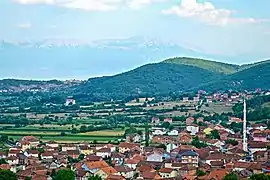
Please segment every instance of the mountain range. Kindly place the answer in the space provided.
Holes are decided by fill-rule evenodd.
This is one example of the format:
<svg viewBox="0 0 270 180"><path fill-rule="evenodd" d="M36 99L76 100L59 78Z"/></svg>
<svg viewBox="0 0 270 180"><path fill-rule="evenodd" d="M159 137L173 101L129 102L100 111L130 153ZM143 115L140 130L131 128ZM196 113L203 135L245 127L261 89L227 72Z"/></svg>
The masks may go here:
<svg viewBox="0 0 270 180"><path fill-rule="evenodd" d="M0 78L9 77L13 77L23 79L37 77L40 79L57 79L67 77L74 79L80 77L91 78L87 80L74 83L68 83L61 81L30 81L0 80L0 89L26 90L28 88L51 89L55 92L82 97L86 97L95 100L121 99L131 95L136 95L141 94L145 95L166 94L178 92L196 91L200 89L209 91L226 90L253 90L257 88L270 89L270 60L262 61L257 63L240 65L225 63L206 59L209 55L171 43L139 38L123 39L105 40L89 43L73 40L63 41L56 39L52 39L40 42L8 42L4 41L0 42L0 58L3 62L0 67L1 74ZM97 74L104 75L108 74L107 76L95 77Z"/></svg>
<svg viewBox="0 0 270 180"><path fill-rule="evenodd" d="M207 59L213 59L230 61L239 60L240 58L209 54L193 49L187 48L187 46L177 44L170 42L166 42L155 39L148 39L140 37L131 37L133 38L111 39L106 39L97 41L89 42L73 39L59 39L55 38L51 39L47 39L40 41L30 41L18 42L0 41L0 58L2 62L0 68L1 73L0 78L41 79L47 80L50 79L87 79L90 77L94 77L106 75L112 75L127 71L146 64L159 62L170 57L199 57Z"/></svg>

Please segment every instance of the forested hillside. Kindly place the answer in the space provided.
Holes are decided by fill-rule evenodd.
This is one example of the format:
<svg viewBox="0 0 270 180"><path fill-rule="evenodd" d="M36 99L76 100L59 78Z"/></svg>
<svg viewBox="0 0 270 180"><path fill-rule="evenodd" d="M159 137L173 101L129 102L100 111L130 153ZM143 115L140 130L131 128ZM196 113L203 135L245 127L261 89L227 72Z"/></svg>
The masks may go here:
<svg viewBox="0 0 270 180"><path fill-rule="evenodd" d="M135 95L147 95L151 96L156 95L167 95L171 93L180 93L190 91L204 90L208 91L229 90L253 90L258 88L265 89L270 89L270 65L269 61L265 61L258 63L239 66L200 59L184 58L172 58L156 64L148 64L127 72L116 75L96 78L92 78L86 81L69 85L59 81L32 81L10 80L4 80L0 81L0 88L7 88L14 86L44 84L49 84L60 87L57 92L54 89L53 93L66 94L71 95L89 100L93 100L97 101L101 100L120 99Z"/></svg>
<svg viewBox="0 0 270 180"><path fill-rule="evenodd" d="M88 93L92 93L97 95L116 98L122 96L120 97L125 97L134 94L155 94L185 91L204 83L223 78L224 75L220 73L216 73L199 68L190 66L182 65L178 65L167 63L159 63L155 64L149 64L128 72L114 76L98 78L89 79L83 86L79 86L76 90L76 92L80 92L81 94Z"/></svg>

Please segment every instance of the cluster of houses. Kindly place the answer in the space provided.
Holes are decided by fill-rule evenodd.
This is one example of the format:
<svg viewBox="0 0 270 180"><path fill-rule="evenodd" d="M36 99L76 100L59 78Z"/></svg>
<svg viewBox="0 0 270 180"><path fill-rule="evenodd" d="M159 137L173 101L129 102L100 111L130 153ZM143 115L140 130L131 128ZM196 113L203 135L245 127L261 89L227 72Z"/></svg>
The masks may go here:
<svg viewBox="0 0 270 180"><path fill-rule="evenodd" d="M62 144L52 141L44 143L32 136L28 136L22 137L20 141L6 153L0 151L0 158L5 159L8 164L1 164L0 169L6 169L12 171L18 175L19 180L23 180L27 177L31 177L34 180L52 180L51 173L64 168L70 168L76 176L76 180L87 180L92 176L98 176L105 180L143 179L141 180L181 179L192 180L196 179L209 180L222 180L225 176L231 172L236 173L241 180L249 177L253 174L264 173L270 173L270 131L265 124L254 124L248 128L248 151L243 150L242 135L224 127L219 124L212 124L206 121L207 126L200 126L194 123L204 120L200 118L195 120L192 116L186 119L186 126L184 130L159 128L152 128L150 136L151 144L147 147L141 142L143 138L138 137L138 134L128 136L127 140L118 144L90 144L86 142L74 144ZM198 147L192 143L195 138L207 145L206 146ZM213 130L218 131L220 138L214 139L209 136ZM232 117L229 122L241 122L241 119ZM152 123L160 123L159 118L153 118ZM172 123L172 119L168 118L162 121ZM229 143L229 140L237 143Z"/></svg>

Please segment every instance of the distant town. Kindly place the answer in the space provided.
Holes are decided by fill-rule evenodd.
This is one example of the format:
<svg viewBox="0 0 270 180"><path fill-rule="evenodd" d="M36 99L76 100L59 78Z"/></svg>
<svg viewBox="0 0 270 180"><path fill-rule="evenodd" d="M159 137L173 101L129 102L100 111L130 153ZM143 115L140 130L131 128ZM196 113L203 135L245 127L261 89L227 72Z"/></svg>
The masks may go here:
<svg viewBox="0 0 270 180"><path fill-rule="evenodd" d="M270 101L270 91L258 89L254 91L245 91L241 92L233 91L210 93L201 90L196 93L184 95L175 98L167 97L160 99L153 97L139 97L127 101L113 100L109 102L92 102L88 104L76 101L76 97L67 96L65 100L58 100L52 99L51 103L45 102L40 106L34 103L26 107L19 106L8 106L7 101L1 102L0 129L1 139L0 148L0 168L16 175L19 180L31 179L36 180L60 180L63 173L68 176L67 180L72 179L80 180L97 179L111 180L138 179L153 179L220 180L257 178L267 176L270 172L270 125L268 109ZM0 93L7 93L3 89Z"/></svg>

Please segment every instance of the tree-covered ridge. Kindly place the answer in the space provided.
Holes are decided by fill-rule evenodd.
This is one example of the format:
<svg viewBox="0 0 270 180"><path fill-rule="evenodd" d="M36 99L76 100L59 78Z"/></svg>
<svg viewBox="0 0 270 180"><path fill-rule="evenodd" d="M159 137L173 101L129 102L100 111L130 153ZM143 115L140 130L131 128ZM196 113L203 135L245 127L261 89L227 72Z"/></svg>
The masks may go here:
<svg viewBox="0 0 270 180"><path fill-rule="evenodd" d="M167 63L179 64L192 66L204 69L209 71L226 74L232 74L238 72L238 71L240 68L241 67L237 65L224 63L213 61L202 59L193 58L183 57L175 57L177 58L173 58L165 60L164 62Z"/></svg>
<svg viewBox="0 0 270 180"><path fill-rule="evenodd" d="M114 99L121 99L136 95L150 96L159 95L166 95L173 93L202 90L210 91L227 90L253 90L257 88L266 89L270 89L270 61L265 61L258 63L241 66L210 61L202 59L186 58L171 58L160 63L148 64L127 72L112 76L93 78L82 82L69 85L60 81L41 81L9 80L0 80L0 89L6 89L5 87L23 86L35 87L39 87L44 90L49 94L59 95L60 94L66 98L68 96L74 96L80 99L99 101ZM14 88L12 89L16 90L19 88ZM20 89L25 89L24 87Z"/></svg>
<svg viewBox="0 0 270 180"><path fill-rule="evenodd" d="M110 93L122 95L138 94L152 94L174 92L185 91L197 86L200 84L205 83L223 78L223 74L211 72L204 69L185 65L179 65L167 63L158 63L154 64L148 64L128 72L113 76L98 78L89 79L88 82L76 89L76 92L100 93L101 94L110 94Z"/></svg>
<svg viewBox="0 0 270 180"><path fill-rule="evenodd" d="M226 90L230 89L235 90L254 90L258 88L265 89L270 89L270 63L266 63L268 62L266 61L263 63L257 63L257 65L252 66L249 68L244 69L236 73L229 75L226 76L220 80L210 82L205 84L201 84L197 89L202 89L210 91L221 90Z"/></svg>
<svg viewBox="0 0 270 180"><path fill-rule="evenodd" d="M20 86L24 85L22 86L36 85L53 84L58 85L63 84L63 82L58 80L41 81L37 80L29 80L13 79L2 79L4 80L0 80L0 86Z"/></svg>

